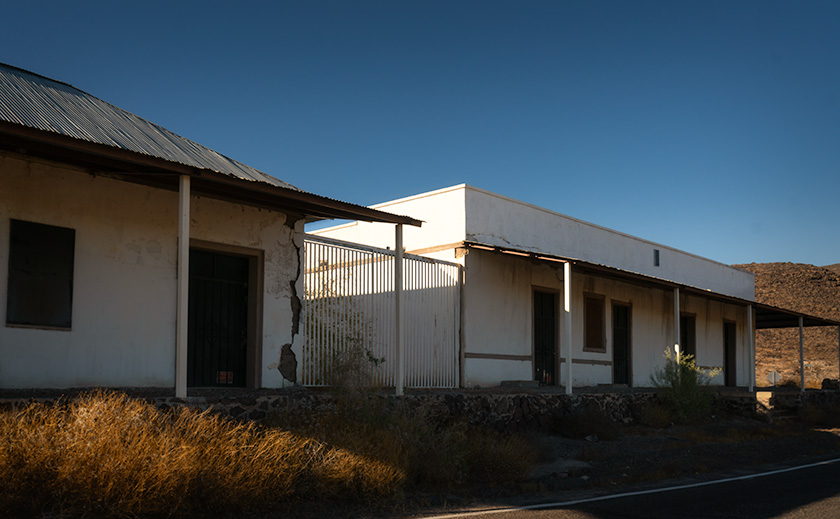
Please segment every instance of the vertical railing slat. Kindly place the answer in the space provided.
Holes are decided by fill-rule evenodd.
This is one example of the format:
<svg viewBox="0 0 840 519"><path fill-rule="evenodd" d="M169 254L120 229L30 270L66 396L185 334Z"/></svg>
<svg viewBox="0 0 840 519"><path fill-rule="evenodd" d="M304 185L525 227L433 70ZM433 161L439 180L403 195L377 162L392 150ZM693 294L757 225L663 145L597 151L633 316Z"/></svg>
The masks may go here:
<svg viewBox="0 0 840 519"><path fill-rule="evenodd" d="M361 372L368 375L366 381L392 387L396 380L393 307L394 295L394 251L309 236L305 238L304 310L304 343L302 383L307 386L328 386L336 375L334 360L352 355L363 355ZM404 290L406 350L406 383L409 387L450 388L457 384L459 349L459 284L460 268L457 264L405 254ZM368 355L376 359L385 359L384 364L364 361Z"/></svg>

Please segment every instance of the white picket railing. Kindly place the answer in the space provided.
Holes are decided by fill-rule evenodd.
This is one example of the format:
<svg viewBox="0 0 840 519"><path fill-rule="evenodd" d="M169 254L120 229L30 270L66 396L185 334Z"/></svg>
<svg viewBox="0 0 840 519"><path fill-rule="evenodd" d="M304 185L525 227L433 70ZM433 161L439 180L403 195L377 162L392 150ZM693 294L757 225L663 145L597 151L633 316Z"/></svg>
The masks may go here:
<svg viewBox="0 0 840 519"><path fill-rule="evenodd" d="M394 276L395 255L393 250L382 249L306 234L305 247L304 343L302 365L302 384L308 386L328 386L343 382L394 387L396 379L396 354ZM405 386L412 388L453 388L459 385L460 284L461 265L414 255L405 254L403 262L402 329L405 346Z"/></svg>

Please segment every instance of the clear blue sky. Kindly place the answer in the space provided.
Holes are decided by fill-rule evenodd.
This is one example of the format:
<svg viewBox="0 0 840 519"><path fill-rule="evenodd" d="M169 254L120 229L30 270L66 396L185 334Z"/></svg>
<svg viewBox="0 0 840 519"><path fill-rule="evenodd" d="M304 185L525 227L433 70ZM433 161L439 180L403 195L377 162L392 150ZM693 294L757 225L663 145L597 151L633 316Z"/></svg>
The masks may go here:
<svg viewBox="0 0 840 519"><path fill-rule="evenodd" d="M463 182L726 263L788 261L826 265L840 260L840 1L461 1L457 0L216 2L210 1L27 1L4 5L0 60L65 82L310 192L367 205Z"/></svg>

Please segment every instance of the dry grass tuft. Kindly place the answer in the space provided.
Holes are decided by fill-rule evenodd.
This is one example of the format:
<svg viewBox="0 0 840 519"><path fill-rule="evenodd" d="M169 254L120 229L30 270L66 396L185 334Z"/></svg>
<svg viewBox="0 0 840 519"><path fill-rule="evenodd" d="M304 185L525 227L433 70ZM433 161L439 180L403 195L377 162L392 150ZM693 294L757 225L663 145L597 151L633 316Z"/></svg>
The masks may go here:
<svg viewBox="0 0 840 519"><path fill-rule="evenodd" d="M366 498L392 493L403 484L404 474L384 463L284 431L231 421L209 413L182 409L167 414L146 403L118 393L94 392L72 402L53 405L33 404L0 412L0 516L34 517L45 514L129 516L150 515L171 515L201 511L229 512L255 511L285 500L318 496Z"/></svg>
<svg viewBox="0 0 840 519"><path fill-rule="evenodd" d="M280 503L334 499L367 502L400 495L404 489L440 489L508 481L526 474L536 455L525 439L471 427L462 422L442 420L430 410L410 408L402 403L360 394L343 398L333 414L301 417L302 426L291 432L286 423L258 425L233 421L211 413L182 408L165 413L144 401L130 398L121 393L97 391L68 402L53 405L33 404L0 410L0 517L106 516L111 517L183 516L196 513L243 514L264 511Z"/></svg>
<svg viewBox="0 0 840 519"><path fill-rule="evenodd" d="M432 407L414 406L402 401L395 401L371 392L358 391L351 394L344 393L338 398L335 411L315 418L306 417L296 424L286 420L283 425L302 434L397 469L404 478L405 489L430 491L508 483L512 480L524 477L536 461L536 451L531 442L523 437L469 425L462 419L454 419Z"/></svg>

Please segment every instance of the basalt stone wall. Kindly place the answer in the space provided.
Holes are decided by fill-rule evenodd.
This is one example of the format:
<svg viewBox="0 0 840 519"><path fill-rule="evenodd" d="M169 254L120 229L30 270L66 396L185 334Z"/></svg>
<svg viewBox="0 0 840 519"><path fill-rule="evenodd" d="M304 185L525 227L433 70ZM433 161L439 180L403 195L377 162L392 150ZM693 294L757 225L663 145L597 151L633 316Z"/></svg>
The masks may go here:
<svg viewBox="0 0 840 519"><path fill-rule="evenodd" d="M406 406L413 412L422 413L434 420L449 420L464 417L472 424L482 425L505 431L511 431L550 426L552 422L574 413L585 411L600 411L615 422L629 424L637 421L641 407L657 398L653 392L635 393L552 394L531 394L453 393L408 394L401 397L386 395L365 395L360 398L374 399L395 407ZM347 404L341 398L327 393L299 391L293 393L245 398L214 398L208 397L192 398L186 401L173 398L156 398L157 405L163 409L178 405L186 405L223 413L237 419L258 421L270 416L281 423L285 415L298 421L303 411L314 414L333 412L337 406ZM728 412L750 415L756 412L755 398L720 397L719 405Z"/></svg>
<svg viewBox="0 0 840 519"><path fill-rule="evenodd" d="M791 392L778 393L773 396L770 402L773 407L778 408L783 408L791 412L798 412L803 406L810 405L825 409L835 409L840 408L840 391L834 390L819 390L821 391Z"/></svg>
<svg viewBox="0 0 840 519"><path fill-rule="evenodd" d="M554 422L574 413L600 411L614 422L628 424L636 422L644 405L655 400L656 394L652 392L562 394L512 393L477 392L434 392L396 397L392 395L365 393L356 394L348 405L358 405L363 399L371 399L396 408L406 406L411 412L424 414L431 420L450 420L466 418L468 422L505 431L511 431L550 426ZM162 409L184 406L220 413L238 420L260 421L269 417L282 423L285 417L299 423L302 417L334 412L338 406L348 404L346 397L325 392L302 390L294 390L281 393L230 397L220 396L200 396L183 399L166 396L146 396L135 394ZM741 397L719 396L718 408L730 413L752 415L756 412L757 401L746 393ZM805 394L821 404L827 397L840 404L840 392L817 392ZM28 401L50 402L59 398L58 397L15 399L18 404ZM5 399L5 405L11 405L12 399Z"/></svg>

